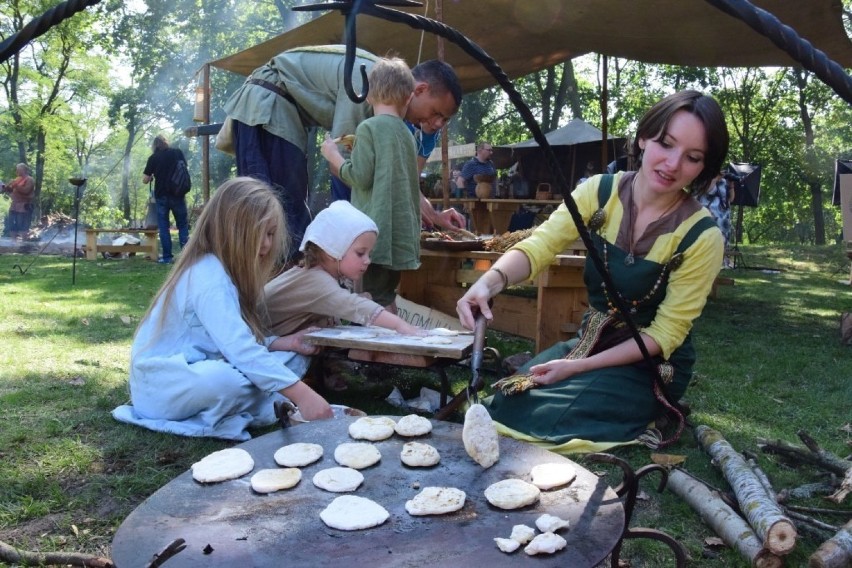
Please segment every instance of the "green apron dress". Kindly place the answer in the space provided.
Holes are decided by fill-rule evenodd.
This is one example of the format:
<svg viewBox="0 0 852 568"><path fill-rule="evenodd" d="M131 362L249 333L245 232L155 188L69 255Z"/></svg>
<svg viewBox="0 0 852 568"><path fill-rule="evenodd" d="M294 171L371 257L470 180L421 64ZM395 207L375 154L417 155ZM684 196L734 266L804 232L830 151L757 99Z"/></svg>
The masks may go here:
<svg viewBox="0 0 852 568"><path fill-rule="evenodd" d="M552 445L560 445L575 439L617 445L634 441L660 414L662 409L653 392L654 373L643 361L634 364L603 368L576 375L554 384L540 386L512 395L505 395L498 391L486 404L493 419L510 430ZM638 257L627 260L628 253L603 239L599 234L592 233L596 251L604 260L616 287L631 308L632 319L641 328L650 325L665 294L669 272L675 269L679 262L670 260L664 265ZM589 295L590 310L585 316L577 337L557 344L543 351L518 370L518 375L528 372L533 365L566 357L589 329L591 310L605 314L610 311L611 300L604 288L600 273L588 258L584 270L584 279ZM677 400L684 394L691 377L695 354L689 334L668 360L675 373L665 388L670 399ZM715 227L711 218L700 221L689 231L672 258L689 248L703 231ZM599 202L602 208L609 198L612 187L612 176L603 176L599 190ZM658 356L655 363L663 363L662 358Z"/></svg>

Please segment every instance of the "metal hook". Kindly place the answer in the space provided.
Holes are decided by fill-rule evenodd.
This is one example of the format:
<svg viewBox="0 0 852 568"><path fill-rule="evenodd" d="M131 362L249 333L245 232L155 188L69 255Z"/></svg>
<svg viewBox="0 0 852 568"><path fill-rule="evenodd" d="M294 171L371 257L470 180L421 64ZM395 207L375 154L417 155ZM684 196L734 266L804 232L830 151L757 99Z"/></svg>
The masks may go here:
<svg viewBox="0 0 852 568"><path fill-rule="evenodd" d="M355 0L352 4L352 8L344 12L346 19L345 47L346 47L344 63L344 88L350 100L356 103L361 103L366 100L369 89L368 79L365 64L360 64L360 71L363 87L363 92L359 94L355 92L352 81L352 75L355 61L356 49L356 24L357 16L363 0Z"/></svg>

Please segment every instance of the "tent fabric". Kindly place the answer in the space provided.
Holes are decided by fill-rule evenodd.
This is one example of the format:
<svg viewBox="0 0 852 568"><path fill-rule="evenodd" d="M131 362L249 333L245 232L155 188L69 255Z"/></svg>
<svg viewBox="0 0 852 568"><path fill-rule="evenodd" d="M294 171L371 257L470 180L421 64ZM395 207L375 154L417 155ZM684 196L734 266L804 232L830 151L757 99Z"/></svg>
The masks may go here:
<svg viewBox="0 0 852 568"><path fill-rule="evenodd" d="M722 12L703 0L500 0L444 0L442 4L444 22L473 40L491 56L512 79L552 66L573 57L590 52L645 62L692 66L788 66L796 64L793 59L768 39L737 19ZM844 68L852 67L852 45L843 28L841 0L753 0L753 4L769 12ZM213 66L246 75L287 49L308 45L343 43L344 17L334 11L251 48L212 62ZM413 65L419 61L436 57L438 37L399 24L364 15L357 18L356 38L358 46L379 55L394 53ZM495 85L493 77L467 54L450 42L445 40L445 60L454 66L465 91L470 92ZM402 10L436 19L434 0L423 7Z"/></svg>
<svg viewBox="0 0 852 568"><path fill-rule="evenodd" d="M573 163L579 155L582 161L578 166L582 169L589 157L595 157L595 162L599 161L600 153L600 145L603 139L602 131L583 120L575 118L566 125L545 134L545 138L558 156L568 154L560 151L563 147L588 145L581 148L573 148L570 156ZM506 168L523 156L527 173L539 169L539 163L544 161L543 153L539 151L539 144L532 138L524 141L508 145L494 146L492 159L498 168ZM611 159L625 152L626 138L620 137L615 137L610 134L608 138L608 153Z"/></svg>

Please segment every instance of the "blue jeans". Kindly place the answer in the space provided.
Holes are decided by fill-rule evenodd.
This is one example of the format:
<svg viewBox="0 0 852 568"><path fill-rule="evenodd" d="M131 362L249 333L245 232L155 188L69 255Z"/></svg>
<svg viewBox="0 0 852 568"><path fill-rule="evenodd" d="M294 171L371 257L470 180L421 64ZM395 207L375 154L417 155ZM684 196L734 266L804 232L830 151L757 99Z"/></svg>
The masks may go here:
<svg viewBox="0 0 852 568"><path fill-rule="evenodd" d="M179 242L182 249L185 246L189 237L189 228L187 210L185 197L164 196L156 197L158 227L162 250L162 257L164 261L169 262L173 259L171 235L169 230L170 226L169 213L172 212L178 230Z"/></svg>

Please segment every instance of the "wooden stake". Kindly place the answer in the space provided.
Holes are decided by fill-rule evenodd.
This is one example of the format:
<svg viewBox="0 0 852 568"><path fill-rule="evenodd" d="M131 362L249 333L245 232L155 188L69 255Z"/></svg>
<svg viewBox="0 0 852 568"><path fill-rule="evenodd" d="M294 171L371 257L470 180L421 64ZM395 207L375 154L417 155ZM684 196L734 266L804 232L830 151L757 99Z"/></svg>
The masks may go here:
<svg viewBox="0 0 852 568"><path fill-rule="evenodd" d="M768 550L779 556L789 554L795 546L797 534L793 522L785 516L776 502L770 499L762 485L746 462L718 432L706 426L696 426L695 433L696 437L703 448L719 466L736 495L741 508L749 523Z"/></svg>

